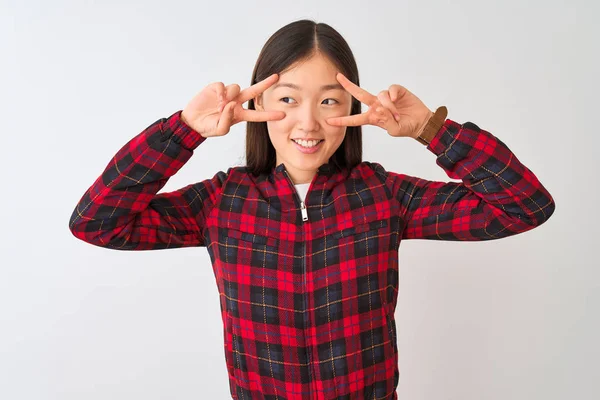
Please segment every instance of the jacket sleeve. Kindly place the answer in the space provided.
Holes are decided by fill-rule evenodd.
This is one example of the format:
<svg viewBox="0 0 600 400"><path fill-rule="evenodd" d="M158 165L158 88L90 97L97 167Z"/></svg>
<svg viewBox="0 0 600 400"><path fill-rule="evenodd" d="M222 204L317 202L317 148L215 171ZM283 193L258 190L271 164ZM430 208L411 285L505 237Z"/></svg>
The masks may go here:
<svg viewBox="0 0 600 400"><path fill-rule="evenodd" d="M427 148L437 156L437 164L444 169L447 175L463 182L446 182L428 181L420 178L382 170L388 187L399 204L400 216L404 223L402 239L421 239L473 241L498 239L527 231L542 224L553 214L555 207L553 198L532 172L518 160L505 144L493 135L471 122L461 124L447 118Z"/></svg>
<svg viewBox="0 0 600 400"><path fill-rule="evenodd" d="M156 194L166 183L191 157L194 149L206 139L181 121L181 110L168 117L157 120L123 146L112 159L102 173L80 199L70 217L69 228L74 236L86 242L97 246L120 250L145 250L197 246L204 246L203 228L207 217L215 203L226 176L225 172L218 172L213 178L189 185L173 192Z"/></svg>

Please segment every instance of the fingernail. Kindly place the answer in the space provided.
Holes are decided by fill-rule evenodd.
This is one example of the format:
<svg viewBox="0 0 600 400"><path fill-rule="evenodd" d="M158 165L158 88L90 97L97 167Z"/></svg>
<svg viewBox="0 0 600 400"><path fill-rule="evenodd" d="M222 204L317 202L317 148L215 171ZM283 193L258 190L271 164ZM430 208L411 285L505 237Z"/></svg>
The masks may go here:
<svg viewBox="0 0 600 400"><path fill-rule="evenodd" d="M400 118L399 114L394 114L395 119L398 123L400 119Z"/></svg>

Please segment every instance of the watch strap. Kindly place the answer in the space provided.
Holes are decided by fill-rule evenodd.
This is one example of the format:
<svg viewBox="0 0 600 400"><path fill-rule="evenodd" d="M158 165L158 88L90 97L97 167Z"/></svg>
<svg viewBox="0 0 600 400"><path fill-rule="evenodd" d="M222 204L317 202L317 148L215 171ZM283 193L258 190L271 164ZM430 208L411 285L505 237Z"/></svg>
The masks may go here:
<svg viewBox="0 0 600 400"><path fill-rule="evenodd" d="M420 135L415 139L424 145L429 145L437 133L441 128L445 122L448 113L447 106L439 106L436 110L432 116L431 116Z"/></svg>

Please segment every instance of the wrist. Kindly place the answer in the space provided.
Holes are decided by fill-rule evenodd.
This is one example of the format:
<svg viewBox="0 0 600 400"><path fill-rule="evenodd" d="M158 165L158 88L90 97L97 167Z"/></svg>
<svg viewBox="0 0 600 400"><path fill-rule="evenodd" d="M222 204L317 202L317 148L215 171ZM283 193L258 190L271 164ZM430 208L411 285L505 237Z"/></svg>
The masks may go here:
<svg viewBox="0 0 600 400"><path fill-rule="evenodd" d="M182 121L185 125L189 126L189 125L186 118L185 117L185 111L183 111L180 113L180 117L181 123Z"/></svg>
<svg viewBox="0 0 600 400"><path fill-rule="evenodd" d="M415 140L416 139L422 134L425 129L425 128L433 116L434 112L428 109L428 112L426 118L424 118L424 121L420 126L414 133L412 136Z"/></svg>
<svg viewBox="0 0 600 400"><path fill-rule="evenodd" d="M201 132L197 130L192 127L191 126L186 118L184 112L186 111L182 111L180 114L180 118L181 122L199 134L204 138L208 137L204 135L203 132Z"/></svg>

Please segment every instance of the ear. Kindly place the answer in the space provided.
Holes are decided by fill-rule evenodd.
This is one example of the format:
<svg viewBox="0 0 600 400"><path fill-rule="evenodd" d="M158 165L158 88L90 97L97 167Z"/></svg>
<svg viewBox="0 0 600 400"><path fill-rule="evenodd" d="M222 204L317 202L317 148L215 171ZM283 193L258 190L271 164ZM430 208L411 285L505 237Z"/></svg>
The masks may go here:
<svg viewBox="0 0 600 400"><path fill-rule="evenodd" d="M259 94L258 96L254 98L254 105L256 110L260 111L264 111L264 108L262 103L263 97L262 99L262 94Z"/></svg>

